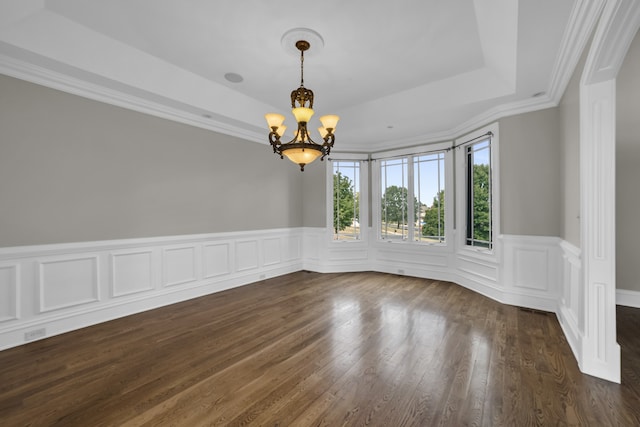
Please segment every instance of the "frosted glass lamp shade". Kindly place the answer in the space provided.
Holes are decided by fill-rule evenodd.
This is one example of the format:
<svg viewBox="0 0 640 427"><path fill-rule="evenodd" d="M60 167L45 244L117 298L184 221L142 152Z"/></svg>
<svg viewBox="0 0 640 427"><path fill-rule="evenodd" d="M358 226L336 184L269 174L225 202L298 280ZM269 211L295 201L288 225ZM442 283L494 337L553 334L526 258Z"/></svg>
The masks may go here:
<svg viewBox="0 0 640 427"><path fill-rule="evenodd" d="M318 130L322 138L324 139L328 132L325 127L319 127Z"/></svg>
<svg viewBox="0 0 640 427"><path fill-rule="evenodd" d="M283 123L285 119L285 116L281 114L275 113L269 113L265 114L265 116L266 121L267 119L268 126L270 129L274 127L279 128Z"/></svg>
<svg viewBox="0 0 640 427"><path fill-rule="evenodd" d="M291 148L282 152L288 159L297 164L303 164L305 165L311 163L321 155L321 152L317 150L308 148Z"/></svg>
<svg viewBox="0 0 640 427"><path fill-rule="evenodd" d="M335 130L337 123L339 120L339 116L335 115L326 115L319 118L322 124L325 129L330 129Z"/></svg>
<svg viewBox="0 0 640 427"><path fill-rule="evenodd" d="M287 126L282 125L277 128L276 132L280 138L281 137L284 135L284 134L287 128Z"/></svg>
<svg viewBox="0 0 640 427"><path fill-rule="evenodd" d="M304 122L308 123L315 112L311 108L303 107L298 107L292 109L292 112L295 117L297 122L300 123L300 122Z"/></svg>

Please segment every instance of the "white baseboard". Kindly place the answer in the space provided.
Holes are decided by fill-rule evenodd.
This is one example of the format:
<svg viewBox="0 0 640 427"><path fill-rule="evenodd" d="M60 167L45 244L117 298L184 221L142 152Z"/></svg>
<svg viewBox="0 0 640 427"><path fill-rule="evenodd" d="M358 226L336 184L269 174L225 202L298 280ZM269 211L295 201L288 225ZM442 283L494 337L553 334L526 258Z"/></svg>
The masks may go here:
<svg viewBox="0 0 640 427"><path fill-rule="evenodd" d="M581 364L582 358L582 350L583 336L577 323L576 320L566 307L560 306L556 313L560 326L579 365Z"/></svg>
<svg viewBox="0 0 640 427"><path fill-rule="evenodd" d="M616 304L618 305L636 308L640 308L640 291L629 290L623 289L616 289Z"/></svg>

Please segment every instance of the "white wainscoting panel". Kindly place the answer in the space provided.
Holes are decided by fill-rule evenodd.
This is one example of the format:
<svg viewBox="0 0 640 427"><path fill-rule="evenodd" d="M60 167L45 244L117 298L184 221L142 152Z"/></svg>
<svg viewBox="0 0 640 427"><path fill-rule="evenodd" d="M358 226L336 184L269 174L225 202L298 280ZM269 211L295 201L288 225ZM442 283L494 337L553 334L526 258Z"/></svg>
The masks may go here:
<svg viewBox="0 0 640 427"><path fill-rule="evenodd" d="M120 251L110 254L111 262L111 273L112 297L119 297L141 292L149 291L155 288L154 275L153 253L151 250Z"/></svg>
<svg viewBox="0 0 640 427"><path fill-rule="evenodd" d="M498 276L499 274L498 265L494 262L473 256L466 255L458 252L457 259L457 270L461 273L475 279L480 280L489 284L496 285L498 284Z"/></svg>
<svg viewBox="0 0 640 427"><path fill-rule="evenodd" d="M514 267L516 274L513 286L520 288L526 288L538 291L546 291L548 286L549 266L549 254L547 250L530 250L518 248L514 252Z"/></svg>
<svg viewBox="0 0 640 427"><path fill-rule="evenodd" d="M263 241L264 265L266 266L278 264L281 262L281 240L278 236L277 238L272 238L264 239Z"/></svg>
<svg viewBox="0 0 640 427"><path fill-rule="evenodd" d="M581 253L580 249L563 240L560 245L562 253L562 264L563 276L561 288L560 304L564 309L565 314L578 331L584 330L584 314L583 310L584 290L582 284L582 270Z"/></svg>
<svg viewBox="0 0 640 427"><path fill-rule="evenodd" d="M457 240L451 237L449 245L424 245L399 242L383 242L376 240L374 231L370 228L367 240L356 242L331 242L325 228L304 228L304 250L305 268L313 271L326 272L359 271L369 270L411 276L452 281L501 302L536 309L555 312L558 306L559 286L562 279L560 241L558 237L504 235L499 237L493 253L454 247Z"/></svg>
<svg viewBox="0 0 640 427"><path fill-rule="evenodd" d="M505 302L512 304L546 311L555 312L558 306L558 299L561 295L562 265L559 245L561 240L557 237L504 235L500 237L503 249L502 278L505 295Z"/></svg>
<svg viewBox="0 0 640 427"><path fill-rule="evenodd" d="M420 268L437 267L448 267L448 254L445 249L440 253L435 253L417 245L405 245L393 243L387 244L382 243L376 248L377 259L396 264L410 264Z"/></svg>
<svg viewBox="0 0 640 427"><path fill-rule="evenodd" d="M259 257L258 240L244 240L236 242L236 261L237 271L245 271L255 269L257 269L259 265Z"/></svg>
<svg viewBox="0 0 640 427"><path fill-rule="evenodd" d="M281 275L301 270L303 266L302 251L303 233L301 228L292 228L119 240L5 248L0 248L0 350L102 322Z"/></svg>
<svg viewBox="0 0 640 427"><path fill-rule="evenodd" d="M363 260L366 264L368 261L368 252L366 246L359 242L353 242L345 241L343 242L331 242L329 246L328 255L328 261L334 263L336 262L341 263L345 263L354 262L358 264L362 264Z"/></svg>
<svg viewBox="0 0 640 427"><path fill-rule="evenodd" d="M0 248L0 349L147 310L304 269L323 272L358 271L374 271L452 281L501 302L556 312L576 358L580 361L584 347L584 295L580 250L557 238L507 235L499 238L498 250L491 256L444 246L385 244L370 239L342 244L330 241L330 230L322 228L292 228L197 235L136 239L12 248ZM636 301L640 293L618 290L618 297ZM601 346L590 350L596 358L605 351Z"/></svg>
<svg viewBox="0 0 640 427"><path fill-rule="evenodd" d="M18 291L19 275L19 264L9 264L7 265L0 265L0 322L18 319L19 315L19 295Z"/></svg>
<svg viewBox="0 0 640 427"><path fill-rule="evenodd" d="M297 260L302 258L302 237L298 235L294 236L289 236L283 239L284 243L283 251L282 252L284 256L284 261L288 261Z"/></svg>
<svg viewBox="0 0 640 427"><path fill-rule="evenodd" d="M98 259L97 255L77 257L56 257L52 259L43 259L37 262L39 277L39 291L40 299L39 304L40 312L45 312L75 306L92 303L99 300L99 270Z"/></svg>
<svg viewBox="0 0 640 427"><path fill-rule="evenodd" d="M197 274L197 266L196 247L192 245L187 246L182 246L163 248L163 286L168 287L194 282L198 279Z"/></svg>
<svg viewBox="0 0 640 427"><path fill-rule="evenodd" d="M556 312L561 327L576 358L579 364L582 359L582 351L584 335L584 323L583 306L582 302L584 297L582 281L582 274L581 253L580 249L565 241L561 241L560 246L562 257L562 279L559 302Z"/></svg>
<svg viewBox="0 0 640 427"><path fill-rule="evenodd" d="M207 243L203 244L203 260L204 278L207 279L226 275L231 273L231 265L230 265L232 246L232 241L222 241L220 242Z"/></svg>
<svg viewBox="0 0 640 427"><path fill-rule="evenodd" d="M371 251L371 270L388 273L441 280L452 280L451 275L452 271L451 256L451 250L444 246L427 245L399 242L391 242L373 241Z"/></svg>
<svg viewBox="0 0 640 427"><path fill-rule="evenodd" d="M329 241L325 241L325 229L311 228L304 228L303 247L303 251L305 263L311 262L314 263L321 263L321 250L327 247Z"/></svg>

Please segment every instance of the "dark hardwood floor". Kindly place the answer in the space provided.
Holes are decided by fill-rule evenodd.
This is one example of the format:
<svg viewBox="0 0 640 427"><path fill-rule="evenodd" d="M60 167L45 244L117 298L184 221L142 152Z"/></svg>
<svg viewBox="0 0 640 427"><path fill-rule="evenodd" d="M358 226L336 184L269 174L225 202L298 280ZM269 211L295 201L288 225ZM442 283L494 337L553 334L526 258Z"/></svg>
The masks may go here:
<svg viewBox="0 0 640 427"><path fill-rule="evenodd" d="M375 273L323 274L300 272L113 321L0 352L0 426L140 426L258 425L275 426L419 426L446 425L527 426L531 425L632 426L640 424L640 309L618 308L619 341L622 347L623 384L612 384L580 373L555 316L503 305L451 283Z"/></svg>

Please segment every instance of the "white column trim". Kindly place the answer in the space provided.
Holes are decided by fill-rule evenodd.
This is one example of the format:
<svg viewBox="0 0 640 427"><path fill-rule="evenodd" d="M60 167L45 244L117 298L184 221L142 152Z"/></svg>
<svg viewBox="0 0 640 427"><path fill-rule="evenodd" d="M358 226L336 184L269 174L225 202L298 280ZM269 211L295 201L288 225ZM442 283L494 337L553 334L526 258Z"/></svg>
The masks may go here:
<svg viewBox="0 0 640 427"><path fill-rule="evenodd" d="M586 63L580 86L580 170L581 192L581 230L584 325L580 365L582 372L619 383L621 374L620 349L616 339L615 211L616 83L615 79L632 40L640 25L640 3L632 0L607 0Z"/></svg>

